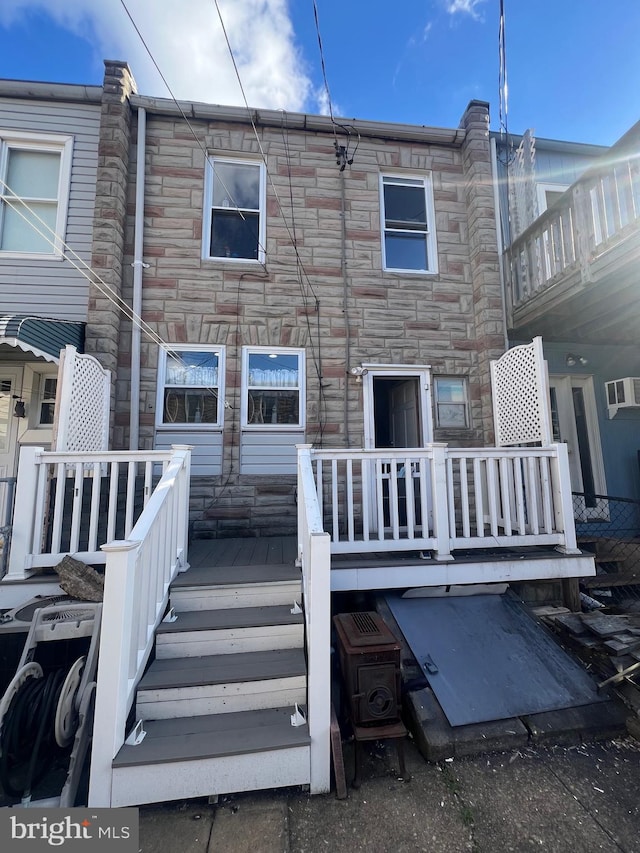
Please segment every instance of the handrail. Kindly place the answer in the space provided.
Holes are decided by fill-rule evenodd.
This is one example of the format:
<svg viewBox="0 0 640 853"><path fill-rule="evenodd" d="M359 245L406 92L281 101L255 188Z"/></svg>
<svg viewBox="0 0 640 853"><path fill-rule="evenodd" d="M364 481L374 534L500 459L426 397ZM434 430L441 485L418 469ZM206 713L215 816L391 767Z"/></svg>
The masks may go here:
<svg viewBox="0 0 640 853"><path fill-rule="evenodd" d="M166 611L170 584L179 571L186 569L190 464L191 447L174 446L171 461L127 540L111 542L101 547L106 554L105 582L100 656L98 668L94 728L100 735L93 743L90 775L89 804L96 807L111 805L112 761L125 740L127 718L133 704L136 689L152 650L156 629Z"/></svg>

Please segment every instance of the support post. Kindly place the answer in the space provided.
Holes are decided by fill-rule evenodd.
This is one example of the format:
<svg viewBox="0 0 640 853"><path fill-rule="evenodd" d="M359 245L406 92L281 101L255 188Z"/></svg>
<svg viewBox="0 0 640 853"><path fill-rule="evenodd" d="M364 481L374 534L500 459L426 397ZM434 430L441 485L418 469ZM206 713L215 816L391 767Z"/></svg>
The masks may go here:
<svg viewBox="0 0 640 853"><path fill-rule="evenodd" d="M307 643L309 652L308 714L311 743L310 754L310 790L312 794L329 792L330 788L330 736L331 714L331 640L330 537L328 533L311 532L307 541L308 551L307 555L308 563L303 570L309 573L309 599L305 601L305 608L310 608Z"/></svg>
<svg viewBox="0 0 640 853"><path fill-rule="evenodd" d="M180 483L178 496L180 511L178 522L177 547L180 565L179 571L184 572L189 568L188 557L189 513L190 483L190 473L192 445L172 445L173 454L180 454L183 458L183 469L180 475Z"/></svg>
<svg viewBox="0 0 640 853"><path fill-rule="evenodd" d="M567 554L580 554L577 544L569 463L568 456L568 446L563 442L551 445L555 452L551 467L553 500L556 530L564 534L564 544L556 548L559 552Z"/></svg>
<svg viewBox="0 0 640 853"><path fill-rule="evenodd" d="M103 610L94 720L94 733L90 773L88 805L92 807L111 807L112 761L124 742L126 722L129 710L130 673L134 602L134 590L136 555L140 543L123 539L103 545L101 549L107 553Z"/></svg>
<svg viewBox="0 0 640 853"><path fill-rule="evenodd" d="M449 561L454 559L451 553L451 536L449 518L446 468L446 453L448 445L444 443L433 443L429 445L433 452L432 461L433 526L436 543L435 557L439 560Z"/></svg>

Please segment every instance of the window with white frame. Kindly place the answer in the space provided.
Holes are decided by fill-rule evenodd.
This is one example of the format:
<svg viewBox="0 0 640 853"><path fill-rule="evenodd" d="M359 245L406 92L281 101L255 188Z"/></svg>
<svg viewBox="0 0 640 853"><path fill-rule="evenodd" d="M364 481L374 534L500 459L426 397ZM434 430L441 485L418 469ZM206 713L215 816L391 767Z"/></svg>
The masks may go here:
<svg viewBox="0 0 640 853"><path fill-rule="evenodd" d="M381 175L381 201L383 265L386 270L431 273L437 272L437 252L435 234L435 220L431 176L414 177L394 175Z"/></svg>
<svg viewBox="0 0 640 853"><path fill-rule="evenodd" d="M304 350L258 347L243 349L243 426L270 429L302 428L304 424L305 399L304 393Z"/></svg>
<svg viewBox="0 0 640 853"><path fill-rule="evenodd" d="M30 133L11 135L0 134L0 252L25 255L47 255L60 256L65 235L73 141L71 137L57 135L46 136Z"/></svg>
<svg viewBox="0 0 640 853"><path fill-rule="evenodd" d="M39 379L37 415L37 426L51 426L54 422L57 383L57 376L48 376L40 374Z"/></svg>
<svg viewBox="0 0 640 853"><path fill-rule="evenodd" d="M222 347L208 347L200 345L178 345L167 350L161 350L158 383L158 398L156 410L156 423L159 428L181 428L188 424L192 427L213 427L222 425L223 403L224 353Z"/></svg>
<svg viewBox="0 0 640 853"><path fill-rule="evenodd" d="M436 428L455 428L463 429L469 427L468 387L466 378L462 377L441 376L434 378L434 402L436 418Z"/></svg>
<svg viewBox="0 0 640 853"><path fill-rule="evenodd" d="M203 222L203 257L222 260L264 261L265 229L265 171L262 163L210 156L207 160L206 184L205 189L206 207Z"/></svg>

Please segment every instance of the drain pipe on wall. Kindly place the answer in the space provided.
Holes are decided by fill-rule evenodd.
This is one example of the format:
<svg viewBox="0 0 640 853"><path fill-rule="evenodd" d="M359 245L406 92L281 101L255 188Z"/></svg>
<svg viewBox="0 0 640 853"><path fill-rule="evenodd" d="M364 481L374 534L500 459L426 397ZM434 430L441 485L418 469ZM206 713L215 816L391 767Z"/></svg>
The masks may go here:
<svg viewBox="0 0 640 853"><path fill-rule="evenodd" d="M504 271L504 248L502 236L502 224L499 188L498 182L499 178L497 164L497 147L495 137L491 137L490 141L491 159L491 163L493 175L493 183L494 205L496 228L497 245L499 260L499 272L502 295L503 330L505 351L509 349L509 344L507 328L507 296L506 279Z"/></svg>
<svg viewBox="0 0 640 853"><path fill-rule="evenodd" d="M343 312L345 327L345 374L344 378L345 388L343 397L344 403L343 413L344 435L344 442L346 447L350 447L349 406L348 394L349 390L350 348L350 327L348 307L348 281L346 255L346 200L345 171L340 171L341 189L341 218L342 222L341 235L341 266L343 282Z"/></svg>
<svg viewBox="0 0 640 853"><path fill-rule="evenodd" d="M133 315L131 339L130 402L129 450L139 450L140 398L140 371L141 329L139 324L142 310L142 287L143 269L149 265L143 263L144 196L145 184L146 110L139 106L137 114L138 123L137 130L136 186L135 203L134 236L133 285L132 307Z"/></svg>

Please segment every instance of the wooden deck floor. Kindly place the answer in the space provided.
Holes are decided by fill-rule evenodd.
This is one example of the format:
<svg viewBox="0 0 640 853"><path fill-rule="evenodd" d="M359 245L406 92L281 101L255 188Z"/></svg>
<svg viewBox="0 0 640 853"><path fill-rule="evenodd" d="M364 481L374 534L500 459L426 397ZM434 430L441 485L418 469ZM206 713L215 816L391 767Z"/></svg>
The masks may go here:
<svg viewBox="0 0 640 853"><path fill-rule="evenodd" d="M237 566L294 564L297 556L297 541L295 536L277 536L275 537L255 537L220 539L199 539L192 541L189 545L188 560L192 568L211 566L228 567Z"/></svg>

